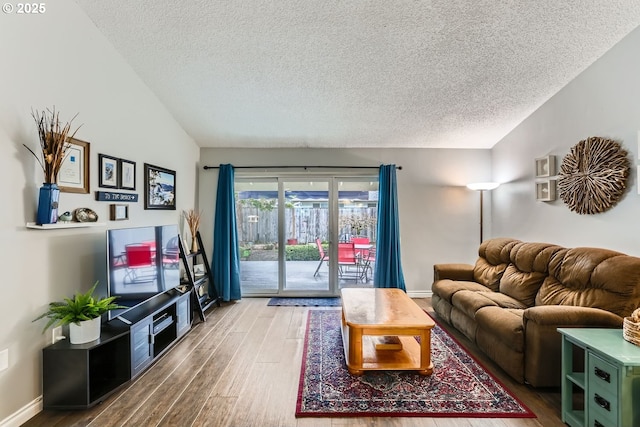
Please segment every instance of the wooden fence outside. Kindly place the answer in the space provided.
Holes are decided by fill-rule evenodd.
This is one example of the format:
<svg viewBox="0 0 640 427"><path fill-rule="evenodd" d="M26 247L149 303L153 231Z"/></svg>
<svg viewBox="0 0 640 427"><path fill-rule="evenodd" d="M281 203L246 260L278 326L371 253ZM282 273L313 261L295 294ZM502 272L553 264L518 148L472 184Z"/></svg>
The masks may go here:
<svg viewBox="0 0 640 427"><path fill-rule="evenodd" d="M278 241L278 209L268 210L261 210L256 207L237 205L236 210L238 229L238 237L241 245L253 244L276 245ZM315 243L318 238L324 242L329 240L329 211L325 208L303 207L285 209L286 239L293 243L293 239L299 244ZM373 242L375 241L377 208L371 207L367 208L339 208L339 239L344 240L345 236L356 235L367 237Z"/></svg>

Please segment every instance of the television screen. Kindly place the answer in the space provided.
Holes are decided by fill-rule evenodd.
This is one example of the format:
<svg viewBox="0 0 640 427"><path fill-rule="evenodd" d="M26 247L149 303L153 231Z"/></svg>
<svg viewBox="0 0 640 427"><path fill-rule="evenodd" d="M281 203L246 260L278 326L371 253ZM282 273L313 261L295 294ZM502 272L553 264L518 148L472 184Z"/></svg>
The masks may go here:
<svg viewBox="0 0 640 427"><path fill-rule="evenodd" d="M178 240L179 236L177 225L114 229L107 231L108 283L109 295L118 297L116 303L130 307L140 304L146 300L175 287L180 284L180 261ZM113 313L112 317L122 313Z"/></svg>

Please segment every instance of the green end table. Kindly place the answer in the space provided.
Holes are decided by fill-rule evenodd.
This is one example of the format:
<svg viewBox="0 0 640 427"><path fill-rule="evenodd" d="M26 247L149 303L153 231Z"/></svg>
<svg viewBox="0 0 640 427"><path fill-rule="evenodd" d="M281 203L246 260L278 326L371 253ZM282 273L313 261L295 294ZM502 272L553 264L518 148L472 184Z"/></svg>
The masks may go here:
<svg viewBox="0 0 640 427"><path fill-rule="evenodd" d="M562 335L562 421L573 427L623 427L640 426L640 347L624 340L622 336L622 329L570 328L559 328L558 332ZM580 354L584 354L584 367L580 362Z"/></svg>

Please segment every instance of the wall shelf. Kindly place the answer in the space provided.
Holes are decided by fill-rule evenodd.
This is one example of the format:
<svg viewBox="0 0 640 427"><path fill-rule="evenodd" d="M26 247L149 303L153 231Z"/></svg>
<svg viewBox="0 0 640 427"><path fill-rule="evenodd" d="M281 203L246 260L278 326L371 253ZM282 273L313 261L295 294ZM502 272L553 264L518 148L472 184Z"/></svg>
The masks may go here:
<svg viewBox="0 0 640 427"><path fill-rule="evenodd" d="M97 227L101 226L105 226L107 224L100 222L62 222L51 224L47 224L39 225L34 222L26 222L26 228L44 230L57 229L78 228Z"/></svg>

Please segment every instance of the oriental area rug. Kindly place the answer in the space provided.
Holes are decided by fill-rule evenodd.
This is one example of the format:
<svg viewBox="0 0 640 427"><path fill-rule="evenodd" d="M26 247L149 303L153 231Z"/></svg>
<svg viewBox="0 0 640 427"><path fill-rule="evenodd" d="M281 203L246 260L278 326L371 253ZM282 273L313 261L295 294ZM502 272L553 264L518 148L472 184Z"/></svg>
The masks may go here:
<svg viewBox="0 0 640 427"><path fill-rule="evenodd" d="M341 310L310 310L308 319L296 409L296 417L339 417L362 416L405 417L471 417L494 418L535 418L534 414L489 373L450 336L436 324L431 334L431 355L434 371L431 376L423 376L411 371L369 371L360 376L351 376L346 367L340 328Z"/></svg>

